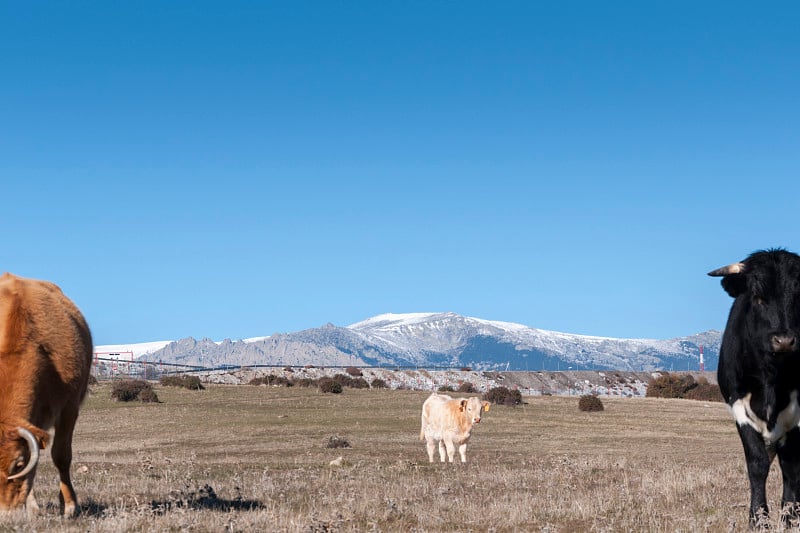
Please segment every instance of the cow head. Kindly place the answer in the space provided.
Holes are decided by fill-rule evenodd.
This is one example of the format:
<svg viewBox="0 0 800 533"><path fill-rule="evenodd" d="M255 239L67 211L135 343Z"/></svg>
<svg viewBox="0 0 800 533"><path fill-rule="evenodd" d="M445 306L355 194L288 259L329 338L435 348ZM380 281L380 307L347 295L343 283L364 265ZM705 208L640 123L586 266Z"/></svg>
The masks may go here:
<svg viewBox="0 0 800 533"><path fill-rule="evenodd" d="M460 400L460 411L464 412L468 419L473 424L480 423L483 410L489 411L489 402L485 401L481 401L476 397L465 399Z"/></svg>
<svg viewBox="0 0 800 533"><path fill-rule="evenodd" d="M755 348L762 352L777 354L798 353L800 349L800 269L800 256L784 250L757 251L744 260L709 272L709 276L722 276L721 284L726 292L736 299L730 318L736 321L735 327L741 331L743 338L752 340Z"/></svg>
<svg viewBox="0 0 800 533"><path fill-rule="evenodd" d="M0 510L8 510L22 507L25 503L31 489L32 475L38 463L41 448L45 447L48 434L43 430L33 427L25 428L6 425L0 425Z"/></svg>

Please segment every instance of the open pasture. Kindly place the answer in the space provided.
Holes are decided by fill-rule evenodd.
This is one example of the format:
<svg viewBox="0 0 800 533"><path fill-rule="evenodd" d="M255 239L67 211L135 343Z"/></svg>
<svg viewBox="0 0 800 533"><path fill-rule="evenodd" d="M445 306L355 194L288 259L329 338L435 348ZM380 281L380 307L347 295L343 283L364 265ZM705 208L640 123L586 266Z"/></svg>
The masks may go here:
<svg viewBox="0 0 800 533"><path fill-rule="evenodd" d="M119 403L110 399L110 384L93 386L76 427L73 476L82 514L73 520L58 517L57 476L48 454L44 454L35 483L42 514L32 519L14 515L0 519L0 530L123 531L255 531L323 532L338 531L735 531L747 529L748 490L742 450L731 418L723 404L642 398L604 399L605 412L585 413L578 410L576 397L526 397L526 405L515 407L493 406L473 432L465 464L428 464L424 444L419 441L420 408L428 392L348 389L341 395L322 394L316 388L212 385L203 391L156 387L161 404ZM775 516L780 498L779 475L774 464L767 490ZM325 448L331 435L348 440L350 448ZM329 465L342 456L341 466Z"/></svg>

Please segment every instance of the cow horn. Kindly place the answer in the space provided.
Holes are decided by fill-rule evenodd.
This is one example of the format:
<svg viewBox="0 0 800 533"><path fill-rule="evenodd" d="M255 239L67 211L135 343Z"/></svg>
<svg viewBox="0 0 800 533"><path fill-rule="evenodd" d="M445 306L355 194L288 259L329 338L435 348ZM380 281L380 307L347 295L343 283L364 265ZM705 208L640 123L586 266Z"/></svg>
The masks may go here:
<svg viewBox="0 0 800 533"><path fill-rule="evenodd" d="M719 268L708 273L709 276L724 276L742 273L745 269L744 263L738 262Z"/></svg>
<svg viewBox="0 0 800 533"><path fill-rule="evenodd" d="M40 454L39 445L34 436L30 431L22 427L18 427L17 430L20 435L27 443L30 451L30 457L28 462L22 471L8 477L7 479L10 480L17 479L25 476L35 468L38 462Z"/></svg>

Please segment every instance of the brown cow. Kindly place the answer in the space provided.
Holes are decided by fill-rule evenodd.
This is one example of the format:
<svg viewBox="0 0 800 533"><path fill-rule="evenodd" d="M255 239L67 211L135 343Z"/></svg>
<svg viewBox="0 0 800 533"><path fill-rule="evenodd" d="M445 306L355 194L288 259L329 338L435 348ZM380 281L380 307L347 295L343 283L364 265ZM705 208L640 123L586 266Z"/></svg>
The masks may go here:
<svg viewBox="0 0 800 533"><path fill-rule="evenodd" d="M49 440L48 430L55 428L50 454L60 476L60 501L62 514L73 517L77 510L77 502L69 471L72 458L72 436L81 403L86 393L92 358L92 341L90 331L82 314L57 286L48 282L22 278L5 272L0 278L0 472L5 472L0 477L0 509L8 510L25 506L30 515L39 510L32 489L40 452Z"/></svg>
<svg viewBox="0 0 800 533"><path fill-rule="evenodd" d="M457 445L462 463L466 461L466 447L474 424L480 423L482 410L489 411L489 402L480 400L476 397L454 399L448 395L440 394L433 392L423 404L421 416L421 423L420 440L425 440L430 463L434 462L434 452L438 443L439 454L441 462L446 462L445 451L450 462L454 462L455 451Z"/></svg>

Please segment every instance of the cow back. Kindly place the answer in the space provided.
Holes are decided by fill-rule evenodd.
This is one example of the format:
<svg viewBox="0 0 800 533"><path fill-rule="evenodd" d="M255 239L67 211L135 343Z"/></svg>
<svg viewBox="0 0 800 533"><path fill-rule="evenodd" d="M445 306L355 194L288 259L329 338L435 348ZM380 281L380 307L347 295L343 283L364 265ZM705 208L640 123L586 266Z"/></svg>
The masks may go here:
<svg viewBox="0 0 800 533"><path fill-rule="evenodd" d="M37 426L48 427L65 404L77 405L82 401L86 393L92 358L92 341L90 331L84 317L72 301L67 298L57 286L49 282L23 278L7 273L0 277L0 379L2 386L0 393L0 418L23 418Z"/></svg>

